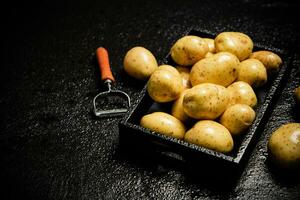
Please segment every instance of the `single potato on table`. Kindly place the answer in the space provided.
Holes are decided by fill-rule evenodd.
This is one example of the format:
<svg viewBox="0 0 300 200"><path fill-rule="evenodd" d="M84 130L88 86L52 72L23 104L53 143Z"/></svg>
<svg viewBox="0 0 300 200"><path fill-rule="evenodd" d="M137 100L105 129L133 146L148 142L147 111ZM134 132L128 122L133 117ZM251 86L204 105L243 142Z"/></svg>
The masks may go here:
<svg viewBox="0 0 300 200"><path fill-rule="evenodd" d="M253 122L255 118L255 112L250 106L243 104L235 104L235 105L228 107L222 115L220 119L220 123L228 129L230 133L234 136L239 135L245 131Z"/></svg>
<svg viewBox="0 0 300 200"><path fill-rule="evenodd" d="M265 67L266 67L268 73L269 72L274 72L278 71L282 63L282 59L276 54L270 51L262 50L263 51L259 51L253 52L250 56L250 58L256 59L262 62Z"/></svg>
<svg viewBox="0 0 300 200"><path fill-rule="evenodd" d="M181 121L169 114L162 112L153 112L155 113L148 114L142 117L140 124L142 127L147 128L158 133L173 137L179 139L183 139L186 131L186 129L184 125Z"/></svg>
<svg viewBox="0 0 300 200"><path fill-rule="evenodd" d="M255 107L257 104L257 98L255 93L251 86L247 83L242 81L237 81L227 87L227 90L229 94L229 101L228 106L230 106L236 104L245 104L251 107Z"/></svg>
<svg viewBox="0 0 300 200"><path fill-rule="evenodd" d="M143 47L135 47L131 49L126 53L123 63L124 69L127 74L137 79L141 80L145 80L150 77L150 76L158 67L157 61L151 52Z"/></svg>
<svg viewBox="0 0 300 200"><path fill-rule="evenodd" d="M190 69L186 67L177 66L176 68L180 74L183 80L183 85L185 89L191 88L191 84L189 79L190 73Z"/></svg>
<svg viewBox="0 0 300 200"><path fill-rule="evenodd" d="M225 110L228 104L229 100L229 95L225 87L216 84L208 83L204 83L193 87L186 92L183 98L183 108L185 113L190 117L196 119L215 119L221 115Z"/></svg>
<svg viewBox="0 0 300 200"><path fill-rule="evenodd" d="M147 90L149 95L154 101L162 103L167 102L169 102L177 99L180 95L184 88L182 79L179 73L174 67L167 65L163 65L153 72L153 73L148 81Z"/></svg>
<svg viewBox="0 0 300 200"><path fill-rule="evenodd" d="M205 56L209 49L207 44L201 37L188 35L190 36L185 36L176 41L176 43L172 46L171 51L171 56L174 61L179 65L184 66L188 66L192 65L201 59Z"/></svg>
<svg viewBox="0 0 300 200"><path fill-rule="evenodd" d="M240 61L242 61L248 58L252 52L253 48L253 42L250 37L243 33L237 32L223 32L219 34L218 34L216 38L215 39L215 46L216 52L221 52L226 51L224 52L229 52L237 56Z"/></svg>
<svg viewBox="0 0 300 200"><path fill-rule="evenodd" d="M218 151L216 152L226 153L230 152L233 148L234 144L232 137L229 131L222 125L214 121L208 120L203 120L198 122L191 128L191 129L187 131L185 135L184 140L193 144L213 150Z"/></svg>
<svg viewBox="0 0 300 200"><path fill-rule="evenodd" d="M275 132L273 132L269 140L268 144L269 154L272 161L278 166L282 168L291 169L300 169L300 123L289 123L279 127Z"/></svg>
<svg viewBox="0 0 300 200"><path fill-rule="evenodd" d="M172 106L171 112L172 116L176 117L178 119L183 122L185 122L189 119L188 115L184 112L183 105L183 100L184 96L189 89L185 90L181 93L181 94L179 98L175 101L174 102Z"/></svg>
<svg viewBox="0 0 300 200"><path fill-rule="evenodd" d="M238 79L236 80L246 82L252 86L253 87L259 87L263 85L267 82L267 73L266 69L262 63L259 60L255 59L248 59L241 62L239 68Z"/></svg>
<svg viewBox="0 0 300 200"><path fill-rule="evenodd" d="M190 81L193 87L194 86L203 83L212 83L221 85L225 87L226 87L236 80L236 79L238 75L238 71L239 61L236 56L228 52L221 52L210 56L212 57L205 58L197 62L192 68L190 74Z"/></svg>

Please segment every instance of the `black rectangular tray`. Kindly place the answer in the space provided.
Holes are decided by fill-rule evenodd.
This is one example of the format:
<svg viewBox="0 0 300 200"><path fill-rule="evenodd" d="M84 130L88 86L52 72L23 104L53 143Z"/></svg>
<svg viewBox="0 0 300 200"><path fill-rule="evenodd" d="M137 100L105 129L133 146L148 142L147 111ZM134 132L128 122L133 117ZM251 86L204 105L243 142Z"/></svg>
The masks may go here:
<svg viewBox="0 0 300 200"><path fill-rule="evenodd" d="M275 101L290 70L293 58L291 54L286 50L255 43L254 46L254 51L261 50L269 50L278 54L282 58L283 62L279 72L269 77L267 84L262 87L255 90L258 101L257 107L255 109L256 113L256 117L253 123L246 133L239 138L234 138L234 148L231 153L227 154L221 153L192 144L182 140L163 135L142 127L139 124L141 118L146 114L151 112L160 110L165 111L170 109L171 104L157 104L150 98L146 90L147 83L141 92L139 100L136 105L132 106L128 112L119 124L120 144L128 146L124 148L133 148L136 152L145 149L161 154L170 158L189 163L194 163L196 162L209 165L213 163L221 164L221 166L239 167L246 159L249 155L258 138L263 133L263 128L269 116ZM215 38L216 34L206 31L191 30L182 35L194 35L202 37ZM170 54L161 62L164 64L169 64L175 67L175 64L170 57Z"/></svg>

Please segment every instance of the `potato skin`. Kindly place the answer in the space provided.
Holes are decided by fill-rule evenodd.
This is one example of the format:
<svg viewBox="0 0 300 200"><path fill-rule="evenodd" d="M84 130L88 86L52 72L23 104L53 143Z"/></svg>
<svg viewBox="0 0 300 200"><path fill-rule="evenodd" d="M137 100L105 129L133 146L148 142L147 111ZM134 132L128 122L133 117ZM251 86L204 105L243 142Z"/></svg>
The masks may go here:
<svg viewBox="0 0 300 200"><path fill-rule="evenodd" d="M125 72L129 75L139 80L145 80L150 77L151 74L157 69L158 65L156 60L154 56L150 51L143 47L138 46L131 49L127 52L124 58L123 64Z"/></svg>
<svg viewBox="0 0 300 200"><path fill-rule="evenodd" d="M155 113L148 114L142 117L140 121L140 125L145 128L147 128L158 133L170 136L179 139L183 139L186 131L186 129L183 123L182 122L171 115L163 112L153 112Z"/></svg>
<svg viewBox="0 0 300 200"><path fill-rule="evenodd" d="M222 115L220 119L220 123L228 129L230 133L234 136L239 135L245 131L253 122L255 118L255 112L250 106L243 104L235 104L235 105L228 107Z"/></svg>
<svg viewBox="0 0 300 200"><path fill-rule="evenodd" d="M183 100L184 96L188 90L189 89L185 90L184 90L181 94L179 98L175 101L174 102L172 106L171 112L172 116L176 117L178 119L183 122L187 121L189 119L188 115L184 112L183 105Z"/></svg>
<svg viewBox="0 0 300 200"><path fill-rule="evenodd" d="M174 100L178 98L183 90L184 90L183 83L182 79L179 73L175 68L171 66L164 65L159 67L158 68L158 69L154 71L149 80L148 81L147 90L149 95L154 101L162 103L165 102L169 102Z"/></svg>
<svg viewBox="0 0 300 200"><path fill-rule="evenodd" d="M234 145L232 137L229 131L222 125L214 121L208 120L203 120L198 122L191 128L191 129L186 132L185 137L184 136L185 141L213 150L218 151L216 152L226 153L230 152L233 148Z"/></svg>
<svg viewBox="0 0 300 200"><path fill-rule="evenodd" d="M248 83L241 81L237 81L227 87L227 90L229 94L229 101L228 106L230 106L236 104L245 104L251 107L255 107L257 104L257 98L255 93L252 88Z"/></svg>
<svg viewBox="0 0 300 200"><path fill-rule="evenodd" d="M238 73L239 60L238 60L236 56L230 53L226 52L221 52L210 56L212 57L205 58L196 63L192 68L190 74L190 81L193 87L194 86L203 83L212 83L221 85L226 87L236 80Z"/></svg>
<svg viewBox="0 0 300 200"><path fill-rule="evenodd" d="M272 161L278 166L282 168L291 169L299 169L300 165L300 123L289 123L279 127L275 132L273 132L269 140L268 145L269 154Z"/></svg>
<svg viewBox="0 0 300 200"><path fill-rule="evenodd" d="M259 51L253 52L250 56L250 58L256 59L262 62L263 64L266 68L268 72L274 72L278 71L282 63L282 59L276 54L270 51L265 51L265 50L263 51Z"/></svg>
<svg viewBox="0 0 300 200"><path fill-rule="evenodd" d="M229 101L229 95L225 87L219 85L208 83L204 83L193 87L187 91L183 98L183 108L185 113L190 117L196 119L215 119L221 115L225 110Z"/></svg>
<svg viewBox="0 0 300 200"><path fill-rule="evenodd" d="M189 79L190 73L190 69L186 67L177 66L176 68L177 70L180 74L183 80L183 83L184 89L188 89L192 87Z"/></svg>
<svg viewBox="0 0 300 200"><path fill-rule="evenodd" d="M205 56L209 49L207 44L201 37L195 36L190 36L192 35L188 36L185 36L176 41L176 43L172 46L171 51L171 56L174 61L179 65L183 66L187 66L192 65L201 59Z"/></svg>
<svg viewBox="0 0 300 200"><path fill-rule="evenodd" d="M253 49L253 42L250 37L243 33L237 32L223 32L219 34L218 34L216 38L215 39L215 46L216 52L220 52L224 51L229 52L235 55L239 58L240 61L247 59L250 55Z"/></svg>
<svg viewBox="0 0 300 200"><path fill-rule="evenodd" d="M246 82L252 86L253 87L259 87L263 85L267 82L267 73L266 69L262 63L259 60L255 59L248 59L246 60L241 62L240 65L239 69L238 76L237 80Z"/></svg>
<svg viewBox="0 0 300 200"><path fill-rule="evenodd" d="M210 53L215 53L216 52L215 49L214 39L208 38L203 38L203 40L207 43L209 50Z"/></svg>

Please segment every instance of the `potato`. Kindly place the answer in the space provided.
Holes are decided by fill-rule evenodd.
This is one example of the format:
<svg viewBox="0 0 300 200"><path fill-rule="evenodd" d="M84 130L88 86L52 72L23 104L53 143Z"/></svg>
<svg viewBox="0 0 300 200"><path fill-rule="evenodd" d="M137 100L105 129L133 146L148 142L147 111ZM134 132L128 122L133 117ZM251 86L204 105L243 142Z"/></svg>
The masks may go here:
<svg viewBox="0 0 300 200"><path fill-rule="evenodd" d="M235 104L235 105L228 107L222 115L220 119L220 123L228 129L230 133L234 136L239 135L245 131L253 122L255 118L255 112L250 106L243 104Z"/></svg>
<svg viewBox="0 0 300 200"><path fill-rule="evenodd" d="M210 53L215 53L215 48L214 39L208 38L203 38L203 40L207 43L209 50Z"/></svg>
<svg viewBox="0 0 300 200"><path fill-rule="evenodd" d="M258 52L253 52L250 56L250 58L256 59L262 62L263 64L266 68L268 72L273 72L278 71L282 63L282 59L276 54L270 51L256 51Z"/></svg>
<svg viewBox="0 0 300 200"><path fill-rule="evenodd" d="M189 116L196 119L215 119L221 115L225 110L229 101L229 95L225 87L219 85L208 83L204 83L193 87L186 92L183 99L183 108L185 113Z"/></svg>
<svg viewBox="0 0 300 200"><path fill-rule="evenodd" d="M272 161L280 167L284 168L295 169L295 168L299 169L300 165L300 123L289 123L279 127L275 132L273 132L269 140L268 144L269 154Z"/></svg>
<svg viewBox="0 0 300 200"><path fill-rule="evenodd" d="M171 112L172 116L176 117L178 119L183 122L187 121L189 119L188 115L184 112L183 105L183 98L186 93L188 90L189 89L185 90L181 93L181 94L179 98L175 101L174 102L172 106Z"/></svg>
<svg viewBox="0 0 300 200"><path fill-rule="evenodd" d="M193 36L189 35L191 36L185 36L176 41L176 43L172 46L171 51L171 56L174 61L178 64L183 66L187 66L192 65L201 59L205 56L209 49L207 43L201 38L197 36Z"/></svg>
<svg viewBox="0 0 300 200"><path fill-rule="evenodd" d="M214 54L210 52L209 52L205 55L205 59L206 58L213 56Z"/></svg>
<svg viewBox="0 0 300 200"><path fill-rule="evenodd" d="M259 87L263 85L267 82L267 73L266 69L262 63L259 60L255 59L248 59L246 60L241 62L240 65L238 75L238 81L242 81L246 82L252 86L255 87Z"/></svg>
<svg viewBox="0 0 300 200"><path fill-rule="evenodd" d="M224 51L229 52L237 56L240 61L247 59L250 55L253 49L253 43L250 37L245 34L238 32L223 32L219 34L218 34L216 38L215 39L215 46L216 52L220 52Z"/></svg>
<svg viewBox="0 0 300 200"><path fill-rule="evenodd" d="M183 90L184 90L183 83L182 79L179 73L174 67L167 65L161 65L163 66L159 66L157 70L155 70L148 81L147 90L149 95L154 101L162 103L165 102L169 102L174 100L178 98Z"/></svg>
<svg viewBox="0 0 300 200"><path fill-rule="evenodd" d="M295 90L294 92L295 94L296 99L298 104L300 105L300 86L298 86Z"/></svg>
<svg viewBox="0 0 300 200"><path fill-rule="evenodd" d="M158 133L170 136L175 138L182 139L183 139L186 131L186 129L183 123L182 122L171 115L163 112L153 112L155 113L148 114L142 117L140 121L140 125L145 128L147 128Z"/></svg>
<svg viewBox="0 0 300 200"><path fill-rule="evenodd" d="M236 56L230 53L226 52L220 52L210 57L202 59L193 66L190 73L190 81L192 85L193 86L197 85L201 83L213 83L221 85L226 87L232 83L237 78L239 61Z"/></svg>
<svg viewBox="0 0 300 200"><path fill-rule="evenodd" d="M197 122L191 129L186 132L184 139L188 142L207 148L213 150L223 153L227 153L231 151L232 150L234 145L232 137L228 130L222 125L214 121L208 120L204 120Z"/></svg>
<svg viewBox="0 0 300 200"><path fill-rule="evenodd" d="M230 106L236 104L245 104L251 107L255 107L257 104L257 99L256 95L251 86L247 83L242 81L237 81L239 82L235 82L226 88L229 94L229 101L228 106Z"/></svg>
<svg viewBox="0 0 300 200"><path fill-rule="evenodd" d="M179 71L174 67L170 65L160 65L158 68L158 70L167 70L173 73L180 75Z"/></svg>
<svg viewBox="0 0 300 200"><path fill-rule="evenodd" d="M183 67L180 66L176 67L176 68L180 74L183 80L183 85L185 89L191 88L191 84L189 80L190 73L190 69L186 67Z"/></svg>
<svg viewBox="0 0 300 200"><path fill-rule="evenodd" d="M156 60L152 53L148 50L142 47L135 47L131 49L126 53L123 63L124 69L127 74L137 79L141 80L145 80L150 77L151 74L157 69L158 65Z"/></svg>

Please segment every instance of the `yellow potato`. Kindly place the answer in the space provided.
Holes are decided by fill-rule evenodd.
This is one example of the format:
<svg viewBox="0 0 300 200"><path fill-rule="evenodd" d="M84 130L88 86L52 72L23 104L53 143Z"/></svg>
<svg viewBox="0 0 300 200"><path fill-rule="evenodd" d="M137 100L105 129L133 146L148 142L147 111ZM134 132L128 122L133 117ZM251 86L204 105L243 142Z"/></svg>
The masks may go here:
<svg viewBox="0 0 300 200"><path fill-rule="evenodd" d="M196 86L188 90L184 96L183 101L183 108L185 113L189 116L196 119L215 119L221 115L225 110L229 101L229 95L225 87L219 85L208 83L204 83Z"/></svg>
<svg viewBox="0 0 300 200"><path fill-rule="evenodd" d="M176 43L172 46L171 51L171 56L174 61L178 64L183 66L187 66L192 65L204 57L208 51L208 46L206 42L201 38L197 36L185 36L176 41Z"/></svg>
<svg viewBox="0 0 300 200"><path fill-rule="evenodd" d="M251 107L255 107L257 104L257 99L256 95L251 86L247 83L242 81L237 81L239 82L235 82L226 88L229 94L229 101L228 106L230 106L236 104L245 104Z"/></svg>
<svg viewBox="0 0 300 200"><path fill-rule="evenodd" d="M238 32L221 32L215 39L215 46L216 52L220 52L224 51L229 52L235 55L239 58L240 61L247 59L250 55L253 49L253 43L250 37L245 34Z"/></svg>
<svg viewBox="0 0 300 200"><path fill-rule="evenodd" d="M271 160L273 160L279 167L286 168L295 168L300 169L300 123L289 123L279 127L275 132L273 132L269 140L268 145L269 153Z"/></svg>
<svg viewBox="0 0 300 200"><path fill-rule="evenodd" d="M213 56L214 54L210 52L209 52L205 55L205 59L206 58Z"/></svg>
<svg viewBox="0 0 300 200"><path fill-rule="evenodd" d="M190 73L190 69L186 67L183 67L180 66L176 67L176 68L180 74L183 80L183 85L185 89L191 88L191 84L189 80Z"/></svg>
<svg viewBox="0 0 300 200"><path fill-rule="evenodd" d="M179 98L175 101L174 102L172 106L171 112L172 116L176 117L178 119L183 122L187 121L189 119L188 115L184 112L183 105L183 98L186 93L188 90L189 89L185 90L181 93L181 94Z"/></svg>
<svg viewBox="0 0 300 200"><path fill-rule="evenodd" d="M170 136L175 138L182 139L184 138L185 133L186 129L183 123L182 122L171 115L163 112L153 112L155 113L148 114L142 117L140 124L142 127L147 128L158 133Z"/></svg>
<svg viewBox="0 0 300 200"><path fill-rule="evenodd" d="M156 60L152 53L148 50L142 47L135 47L131 49L126 53L123 63L125 72L129 75L137 79L141 80L145 80L150 77L151 74L157 69L158 65Z"/></svg>
<svg viewBox="0 0 300 200"><path fill-rule="evenodd" d="M236 56L230 53L226 52L220 52L210 57L202 59L193 66L190 73L190 81L192 85L193 86L197 85L201 83L213 83L221 85L226 87L232 83L237 78L239 61Z"/></svg>
<svg viewBox="0 0 300 200"><path fill-rule="evenodd" d="M153 73L148 81L147 90L149 95L154 101L162 103L165 102L169 102L177 99L180 95L183 90L184 90L183 83L182 79L179 73L174 67L166 65L162 65L156 70Z"/></svg>
<svg viewBox="0 0 300 200"><path fill-rule="evenodd" d="M294 92L295 94L296 99L299 105L300 103L300 86L298 86L295 90Z"/></svg>
<svg viewBox="0 0 300 200"><path fill-rule="evenodd" d="M174 67L170 65L161 65L156 69L159 70L167 70L173 73L180 75L178 70Z"/></svg>
<svg viewBox="0 0 300 200"><path fill-rule="evenodd" d="M252 86L253 87L259 87L263 85L267 82L267 73L266 69L262 63L259 60L255 59L249 59L242 61L240 64L238 75L238 81L242 81L246 82Z"/></svg>
<svg viewBox="0 0 300 200"><path fill-rule="evenodd" d="M278 71L282 63L282 59L276 54L270 51L256 51L258 52L253 52L250 56L250 58L256 59L262 62L263 64L266 68L268 72L271 72Z"/></svg>
<svg viewBox="0 0 300 200"><path fill-rule="evenodd" d="M208 38L203 38L204 41L208 44L209 52L211 53L215 53L215 48L214 39Z"/></svg>
<svg viewBox="0 0 300 200"><path fill-rule="evenodd" d="M243 104L235 104L235 105L228 107L222 115L220 119L220 123L228 129L230 133L234 136L239 135L245 131L253 122L255 118L255 112L250 106Z"/></svg>
<svg viewBox="0 0 300 200"><path fill-rule="evenodd" d="M234 145L232 137L229 131L222 125L214 121L208 120L204 120L197 122L191 129L186 132L184 139L188 142L213 150L218 151L216 152L226 153L230 152L233 148Z"/></svg>

